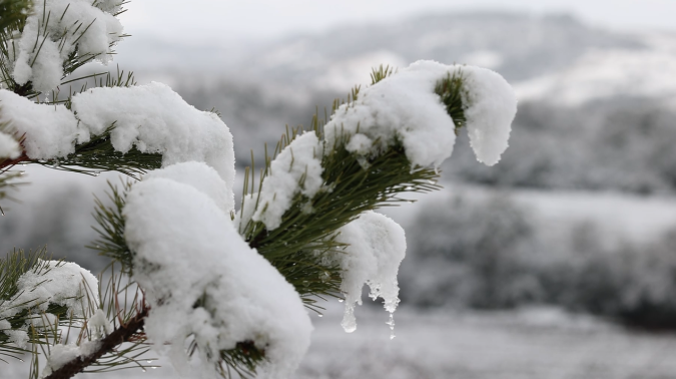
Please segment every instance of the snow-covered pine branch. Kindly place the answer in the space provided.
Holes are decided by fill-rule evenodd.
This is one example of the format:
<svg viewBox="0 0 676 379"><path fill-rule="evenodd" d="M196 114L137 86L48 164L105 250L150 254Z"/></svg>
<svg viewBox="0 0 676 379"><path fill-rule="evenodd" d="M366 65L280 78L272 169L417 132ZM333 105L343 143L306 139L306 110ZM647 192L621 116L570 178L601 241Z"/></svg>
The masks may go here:
<svg viewBox="0 0 676 379"><path fill-rule="evenodd" d="M510 87L497 73L481 68L421 61L397 72L388 69L374 70L372 86L354 89L346 102L335 102L330 119L321 121L316 115L312 130L289 129L273 155L267 158L257 187L253 170L247 178L242 203L237 210L234 201L235 166L231 132L215 113L196 110L164 84L136 85L132 76L110 76L97 87L42 101L39 93L53 89L83 63L95 59L106 62L110 48L124 35L115 15L121 12L121 1L41 0L2 31L0 62L0 200L10 177L7 169L18 163L34 163L70 169L114 170L138 176L148 172L140 182L131 182L111 194L112 206L99 201L96 217L100 237L92 247L123 266L106 296L81 309L71 302L87 295L75 290L76 280L53 271L35 276L46 260L30 259L22 271L15 269L0 270L0 283L13 283L12 291L0 290L0 348L19 349L27 343L50 345L44 374L51 378L68 378L109 353L121 364L135 361L117 348L125 344L142 347L146 343L169 356L179 371L197 363L207 376L228 376L231 369L244 375L262 374L273 379L289 377L308 349L312 326L306 310L318 308L317 300L330 295L347 300L343 327L349 332L357 328L353 313L365 283L370 286L372 299L382 297L391 320L398 303L397 269L406 252L403 228L373 209L402 200L399 194L437 190L438 166L451 155L459 127L466 127L478 160L493 166L506 148L517 104ZM78 326L87 336L72 343L58 334L67 313L86 321ZM126 288L121 279L129 280L144 294L129 305L117 301ZM98 287L87 272L65 263L70 271L80 273L87 287ZM23 316L37 313L47 320L38 328ZM7 267L18 256L16 252L1 263ZM34 339L27 330L43 333ZM31 348L35 360L39 350ZM51 339L44 330L56 333Z"/></svg>

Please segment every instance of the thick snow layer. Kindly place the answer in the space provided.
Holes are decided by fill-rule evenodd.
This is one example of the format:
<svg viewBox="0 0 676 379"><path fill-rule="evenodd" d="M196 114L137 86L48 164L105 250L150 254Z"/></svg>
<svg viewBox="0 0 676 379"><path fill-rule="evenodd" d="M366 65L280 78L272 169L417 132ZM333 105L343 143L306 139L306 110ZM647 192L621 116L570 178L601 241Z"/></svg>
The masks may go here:
<svg viewBox="0 0 676 379"><path fill-rule="evenodd" d="M31 80L34 89L45 92L56 88L64 75L62 64L68 59L69 55L77 50L77 54L82 60L94 56L96 60L106 63L111 60L110 46L119 40L123 29L118 19L112 15L119 10L119 5L109 0L103 2L98 6L92 5L92 0L39 0L34 2L33 12L27 17L26 24L21 34L16 37L16 50L8 49L13 65L13 77L17 83L24 84Z"/></svg>
<svg viewBox="0 0 676 379"><path fill-rule="evenodd" d="M74 263L68 263L56 261L48 261L41 270L32 270L25 273L17 280L18 291L16 296L0 305L0 317L10 317L27 308L37 312L47 310L49 303L64 305L77 316L83 316L86 310L82 305L86 307L89 299L94 303L98 303L98 280L87 270Z"/></svg>
<svg viewBox="0 0 676 379"><path fill-rule="evenodd" d="M7 158L14 159L20 156L22 150L18 142L11 136L7 134L0 132L0 160Z"/></svg>
<svg viewBox="0 0 676 379"><path fill-rule="evenodd" d="M330 144L340 137L351 137L346 149L360 155L375 155L399 139L403 144L408 158L414 166L437 167L451 155L455 141L455 125L434 90L436 83L450 73L461 71L464 75L463 102L472 145L479 160L489 165L496 163L502 153L506 149L512 122L516 112L516 100L510 87L502 77L490 70L469 66L449 66L430 61L419 61L362 91L355 102L341 106L325 127L326 139ZM369 140L378 142L369 146Z"/></svg>
<svg viewBox="0 0 676 379"><path fill-rule="evenodd" d="M348 245L343 254L338 255L342 271L341 291L345 294L345 312L342 325L346 332L353 332L356 328L356 320L354 314L355 305L362 303L361 297L364 284L368 284L370 288L370 296L374 301L379 297L383 299L385 309L392 314L396 309L399 302L398 294L399 290L397 279L399 266L405 255L406 247L406 240L403 228L386 216L370 211L364 213L357 219L341 228L337 241Z"/></svg>
<svg viewBox="0 0 676 379"><path fill-rule="evenodd" d="M257 209L253 216L254 221L262 221L270 231L280 226L283 214L291 205L294 196L299 193L311 198L318 192L323 183L322 174L321 158L323 153L322 147L315 132L308 132L294 139L271 163L271 174L264 180Z"/></svg>
<svg viewBox="0 0 676 379"><path fill-rule="evenodd" d="M234 196L228 185L223 180L213 168L198 162L187 162L179 164L172 165L160 170L151 171L144 176L144 180L149 180L153 178L167 178L193 187L209 197L215 202L222 211L229 214L234 208Z"/></svg>
<svg viewBox="0 0 676 379"><path fill-rule="evenodd" d="M100 134L115 122L115 128L110 136L114 148L123 153L128 151L134 146L142 152L163 154L163 165L167 166L178 162L197 161L204 162L215 169L226 183L231 192L235 174L232 136L228 128L215 113L200 111L188 104L168 86L161 83L153 82L147 85L130 87L102 88L95 88L74 97L72 107L81 122L95 135Z"/></svg>
<svg viewBox="0 0 676 379"><path fill-rule="evenodd" d="M359 133L374 141L379 140L379 144L371 147L369 153L374 154L395 142L395 138L400 138L405 147L407 156L412 164L419 166L437 166L451 154L455 140L455 127L452 120L445 110L434 90L435 83L454 68L434 62L417 62L372 86L361 91L356 101L342 106L337 110L325 127L326 139L330 144L343 135L352 136ZM360 136L357 143L350 141L348 146L354 153L363 154L365 138Z"/></svg>
<svg viewBox="0 0 676 379"><path fill-rule="evenodd" d="M20 136L25 136L24 147L28 156L33 159L48 159L66 156L68 154L74 152L74 142L84 142L88 140L88 132L78 122L73 113L62 105L55 105L37 104L8 90L0 89L0 105L2 109L0 116L0 123L7 123L10 131Z"/></svg>
<svg viewBox="0 0 676 379"><path fill-rule="evenodd" d="M296 368L309 346L312 327L309 317L297 292L268 261L247 245L235 228L228 214L202 189L220 186L222 181L206 171L198 188L187 183L181 176L181 170L165 170L163 174L148 177L133 187L128 196L124 212L126 223L125 236L130 247L135 253L135 278L145 291L152 310L146 321L146 333L157 349L163 349L166 342L171 344L170 357L179 370L185 368L186 358L183 350L185 339L192 335L199 346L200 359L207 374L214 377L213 364L218 358L217 351L233 349L238 342L251 341L259 348L264 350L268 360L264 368L271 377L286 377Z"/></svg>
<svg viewBox="0 0 676 379"><path fill-rule="evenodd" d="M469 66L464 66L462 70L464 77L463 103L470 144L475 153L477 160L489 166L496 164L500 159L503 152L507 149L511 126L517 111L517 101L513 90L503 77L491 70Z"/></svg>

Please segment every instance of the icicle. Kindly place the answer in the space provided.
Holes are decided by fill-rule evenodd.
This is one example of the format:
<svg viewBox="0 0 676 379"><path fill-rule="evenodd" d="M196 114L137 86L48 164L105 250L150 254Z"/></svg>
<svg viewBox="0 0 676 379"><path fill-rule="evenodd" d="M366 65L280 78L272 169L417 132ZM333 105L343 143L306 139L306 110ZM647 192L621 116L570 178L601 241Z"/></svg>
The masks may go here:
<svg viewBox="0 0 676 379"><path fill-rule="evenodd" d="M390 335L390 340L394 339L396 337L394 333L395 322L394 321L393 313L390 313L389 319L386 323L390 328L391 332Z"/></svg>

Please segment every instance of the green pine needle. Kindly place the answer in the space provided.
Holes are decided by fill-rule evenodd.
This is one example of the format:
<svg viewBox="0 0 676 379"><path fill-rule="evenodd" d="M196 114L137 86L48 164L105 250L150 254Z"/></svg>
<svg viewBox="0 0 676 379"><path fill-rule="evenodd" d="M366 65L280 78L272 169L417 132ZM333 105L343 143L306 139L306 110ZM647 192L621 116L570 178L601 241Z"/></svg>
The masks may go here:
<svg viewBox="0 0 676 379"><path fill-rule="evenodd" d="M124 154L115 150L112 144L111 138L111 134L115 127L115 123L109 127L101 134L89 142L75 146L75 152L64 158L32 162L51 168L93 175L97 175L101 171L116 171L132 177L138 177L148 171L155 169L160 168L162 164L162 154L143 153L134 147Z"/></svg>
<svg viewBox="0 0 676 379"><path fill-rule="evenodd" d="M436 94L440 96L441 101L445 106L447 112L452 119L456 128L455 130L457 135L458 130L464 126L466 122L464 111L467 108L468 104L463 104L463 98L467 98L463 85L466 77L460 68L452 73L448 73L446 77L437 82L434 90Z"/></svg>
<svg viewBox="0 0 676 379"><path fill-rule="evenodd" d="M32 1L28 0L0 0L0 29L3 29L11 27L22 27L28 14L32 8Z"/></svg>
<svg viewBox="0 0 676 379"><path fill-rule="evenodd" d="M133 272L133 259L135 255L127 245L124 235L125 225L125 220L122 212L126 202L126 195L131 188L133 182L127 181L121 189L108 182L110 192L106 194L111 205L107 205L97 197L95 197L96 210L93 216L98 226L92 226L98 235L98 239L87 247L96 251L102 256L108 257L113 261L121 264L121 272L131 276Z"/></svg>

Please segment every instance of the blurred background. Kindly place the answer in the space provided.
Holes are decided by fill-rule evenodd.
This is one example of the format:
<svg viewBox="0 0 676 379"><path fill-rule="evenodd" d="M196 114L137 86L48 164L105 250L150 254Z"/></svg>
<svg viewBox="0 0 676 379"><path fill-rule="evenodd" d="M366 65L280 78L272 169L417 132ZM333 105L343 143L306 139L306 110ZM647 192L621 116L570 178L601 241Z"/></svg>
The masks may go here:
<svg viewBox="0 0 676 379"><path fill-rule="evenodd" d="M676 1L559 1L352 1L206 1L136 0L121 19L131 37L119 44L115 61L121 69L134 71L140 84L155 80L167 83L198 109L218 109L234 137L239 174L250 162L250 149L261 159L264 143L274 145L286 125L308 125L316 108L327 107L356 84L368 85L371 68L384 64L402 68L419 59L478 65L498 71L513 85L520 103L508 149L499 165L488 168L476 162L465 135L460 136L451 159L442 166L442 192L409 198L418 202L384 212L405 227L409 250L400 271L402 305L395 315L397 339L389 341L388 316L377 303L357 309L358 331L346 335L340 327L341 304L329 302L324 319L315 318L314 342L297 378L441 378L478 379L671 378L676 377L676 186ZM39 248L46 243L55 256L72 259L96 272L107 263L83 247L95 238L92 226L93 195L105 198L106 180L118 181L115 174L87 177L26 166L28 184L15 194L20 203L2 203L8 215L0 219L0 250ZM126 377L175 377L171 367L148 373L128 372Z"/></svg>

